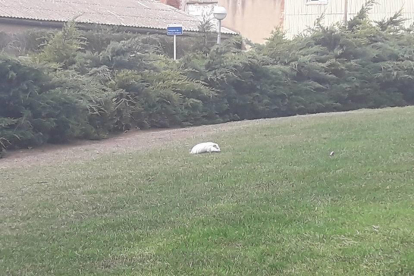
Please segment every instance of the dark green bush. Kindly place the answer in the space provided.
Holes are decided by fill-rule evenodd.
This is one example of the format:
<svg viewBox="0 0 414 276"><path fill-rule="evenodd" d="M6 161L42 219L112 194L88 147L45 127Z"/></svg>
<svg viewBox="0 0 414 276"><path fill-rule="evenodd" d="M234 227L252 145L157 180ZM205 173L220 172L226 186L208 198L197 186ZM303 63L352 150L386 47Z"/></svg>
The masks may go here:
<svg viewBox="0 0 414 276"><path fill-rule="evenodd" d="M51 142L66 141L71 138L78 136L79 129L82 125L83 116L76 99L56 88L51 85L51 78L38 69L31 66L22 64L23 63L15 59L2 56L0 59L0 139L2 147L26 147L40 145L47 142Z"/></svg>

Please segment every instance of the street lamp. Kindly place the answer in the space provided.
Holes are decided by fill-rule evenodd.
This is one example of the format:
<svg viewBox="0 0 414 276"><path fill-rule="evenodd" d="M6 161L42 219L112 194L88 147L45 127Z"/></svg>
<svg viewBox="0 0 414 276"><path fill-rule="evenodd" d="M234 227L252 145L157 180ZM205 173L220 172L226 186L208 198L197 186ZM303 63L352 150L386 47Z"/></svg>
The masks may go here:
<svg viewBox="0 0 414 276"><path fill-rule="evenodd" d="M221 21L226 18L227 14L227 12L225 8L220 6L216 6L214 9L213 13L215 18L218 20L218 31L217 44L220 44L221 42Z"/></svg>

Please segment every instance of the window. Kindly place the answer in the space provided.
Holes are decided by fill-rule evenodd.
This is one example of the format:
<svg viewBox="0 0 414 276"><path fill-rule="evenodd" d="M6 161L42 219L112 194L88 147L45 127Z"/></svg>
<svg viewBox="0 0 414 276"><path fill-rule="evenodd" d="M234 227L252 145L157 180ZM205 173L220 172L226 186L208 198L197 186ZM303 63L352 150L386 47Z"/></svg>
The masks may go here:
<svg viewBox="0 0 414 276"><path fill-rule="evenodd" d="M309 5L324 5L328 4L328 0L306 0L306 4Z"/></svg>

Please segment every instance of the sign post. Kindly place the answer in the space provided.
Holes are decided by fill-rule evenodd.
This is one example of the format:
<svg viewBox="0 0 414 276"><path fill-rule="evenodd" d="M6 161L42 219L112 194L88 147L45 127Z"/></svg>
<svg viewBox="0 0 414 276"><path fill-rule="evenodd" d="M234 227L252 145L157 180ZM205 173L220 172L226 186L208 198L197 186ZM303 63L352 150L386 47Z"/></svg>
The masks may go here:
<svg viewBox="0 0 414 276"><path fill-rule="evenodd" d="M178 24L169 24L167 27L167 35L170 36L174 36L174 60L178 59L177 58L177 50L176 52L177 46L177 41L176 36L179 35L183 35L183 29L182 25Z"/></svg>
<svg viewBox="0 0 414 276"><path fill-rule="evenodd" d="M175 34L174 37L174 60L178 59L177 58L177 54L176 56L177 52L176 50L177 48L177 39Z"/></svg>

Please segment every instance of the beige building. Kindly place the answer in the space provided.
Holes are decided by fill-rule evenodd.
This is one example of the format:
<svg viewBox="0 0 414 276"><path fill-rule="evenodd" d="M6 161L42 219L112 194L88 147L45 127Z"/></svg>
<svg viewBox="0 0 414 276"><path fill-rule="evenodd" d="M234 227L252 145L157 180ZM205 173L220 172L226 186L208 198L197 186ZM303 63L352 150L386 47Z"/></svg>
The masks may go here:
<svg viewBox="0 0 414 276"><path fill-rule="evenodd" d="M227 9L228 15L226 19L224 20L223 25L228 28L241 33L244 36L253 42L258 43L264 42L275 28L283 25L283 13L285 0L218 0L219 4Z"/></svg>

